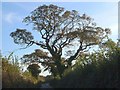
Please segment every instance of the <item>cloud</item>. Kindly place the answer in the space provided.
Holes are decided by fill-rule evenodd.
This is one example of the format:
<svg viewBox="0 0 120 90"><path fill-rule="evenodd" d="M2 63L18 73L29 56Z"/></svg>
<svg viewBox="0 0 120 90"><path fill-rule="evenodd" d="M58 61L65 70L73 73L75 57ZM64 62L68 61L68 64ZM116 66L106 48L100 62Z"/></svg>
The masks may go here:
<svg viewBox="0 0 120 90"><path fill-rule="evenodd" d="M21 20L20 17L15 13L11 12L5 15L5 21L10 24L14 23L16 21L20 21Z"/></svg>

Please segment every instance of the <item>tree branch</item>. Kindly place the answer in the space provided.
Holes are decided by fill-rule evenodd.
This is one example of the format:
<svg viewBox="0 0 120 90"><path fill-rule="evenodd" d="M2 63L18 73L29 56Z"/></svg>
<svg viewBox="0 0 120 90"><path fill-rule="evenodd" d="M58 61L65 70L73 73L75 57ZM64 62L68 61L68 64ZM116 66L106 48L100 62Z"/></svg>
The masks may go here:
<svg viewBox="0 0 120 90"><path fill-rule="evenodd" d="M29 41L32 43L30 44L35 44L43 48L43 49L47 49L47 46L43 44L33 41Z"/></svg>
<svg viewBox="0 0 120 90"><path fill-rule="evenodd" d="M68 57L68 65L70 65L71 67L72 62L77 56L82 49L82 43L84 42L80 42L80 45L78 49L74 55L72 57L71 55L69 59Z"/></svg>

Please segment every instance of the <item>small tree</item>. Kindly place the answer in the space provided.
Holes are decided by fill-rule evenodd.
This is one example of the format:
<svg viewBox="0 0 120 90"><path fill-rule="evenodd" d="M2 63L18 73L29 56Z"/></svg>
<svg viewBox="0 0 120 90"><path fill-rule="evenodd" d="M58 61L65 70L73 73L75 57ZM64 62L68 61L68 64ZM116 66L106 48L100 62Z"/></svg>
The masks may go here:
<svg viewBox="0 0 120 90"><path fill-rule="evenodd" d="M18 29L14 32L13 32L9 35L15 40L13 41L17 44L27 45L26 47L32 46L34 44L40 46L40 49L43 50L47 50L47 54L48 53L50 54L45 56L48 56L44 58L46 60L42 62L43 63L48 66L49 63L51 68L48 68L52 73L57 72L61 78L62 76L62 74L66 68L65 66L69 67L70 66L72 65L72 61L76 59L80 52L86 50L91 46L100 44L104 38L105 38L108 33L109 29L104 29L101 27L96 26L96 25L92 18L88 16L85 14L81 15L75 10L70 11L66 10L62 7L59 7L55 5L50 4L50 5L47 6L47 5L40 6L33 11L32 11L30 15L24 18L23 23L24 21L27 25L32 24L34 30L38 31L38 34L39 32L41 38L40 41L36 41L32 35L33 34L29 32L25 29ZM66 54L70 57L62 59L63 52L69 52ZM40 55L36 55L35 60L39 59L39 60L41 64L41 59L36 57ZM74 52L70 49L74 47L76 47L76 49ZM71 52L73 53L68 53ZM46 61L47 59L47 63ZM51 64L52 62L52 66Z"/></svg>
<svg viewBox="0 0 120 90"><path fill-rule="evenodd" d="M37 78L40 72L41 72L40 67L38 64L32 64L30 65L29 65L27 69L28 69L29 72L31 72L32 76L36 78Z"/></svg>

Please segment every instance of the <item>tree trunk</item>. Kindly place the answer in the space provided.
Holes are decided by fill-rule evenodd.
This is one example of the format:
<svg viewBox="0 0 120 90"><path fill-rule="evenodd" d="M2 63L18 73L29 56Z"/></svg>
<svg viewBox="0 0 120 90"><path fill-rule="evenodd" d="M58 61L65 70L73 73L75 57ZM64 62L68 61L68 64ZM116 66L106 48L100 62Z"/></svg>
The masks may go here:
<svg viewBox="0 0 120 90"><path fill-rule="evenodd" d="M65 71L64 65L62 65L61 61L61 57L59 56L57 56L55 60L55 65L56 65L59 76L61 78L63 77L64 69Z"/></svg>

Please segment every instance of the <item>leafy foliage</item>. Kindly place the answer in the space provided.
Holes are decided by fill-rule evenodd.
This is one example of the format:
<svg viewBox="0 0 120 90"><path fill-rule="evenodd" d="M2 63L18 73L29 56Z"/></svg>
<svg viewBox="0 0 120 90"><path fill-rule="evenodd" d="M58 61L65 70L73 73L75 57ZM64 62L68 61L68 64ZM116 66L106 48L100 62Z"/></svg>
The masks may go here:
<svg viewBox="0 0 120 90"><path fill-rule="evenodd" d="M30 42L33 38L33 37L30 32L27 32L26 29L17 29L16 32L13 32L9 35L12 37L13 37L15 43L18 44L30 44L32 42Z"/></svg>
<svg viewBox="0 0 120 90"><path fill-rule="evenodd" d="M28 83L27 85L28 82L23 79L20 75L19 68L16 66L8 63L8 60L7 60L3 58L2 59L2 88L16 88L27 87ZM29 83L29 85L31 84L33 83Z"/></svg>
<svg viewBox="0 0 120 90"><path fill-rule="evenodd" d="M40 67L38 64L32 64L30 65L29 65L27 69L28 69L29 72L31 72L32 76L36 78L38 78L39 73L41 72Z"/></svg>
<svg viewBox="0 0 120 90"><path fill-rule="evenodd" d="M7 58L2 57L2 88L34 88L39 86L40 87L41 82L44 82L44 78L42 77L38 77L38 79L34 78L31 74L32 73L26 72L22 72L19 67L18 64L15 64L8 61L10 60L5 59ZM39 82L39 85L36 84Z"/></svg>

